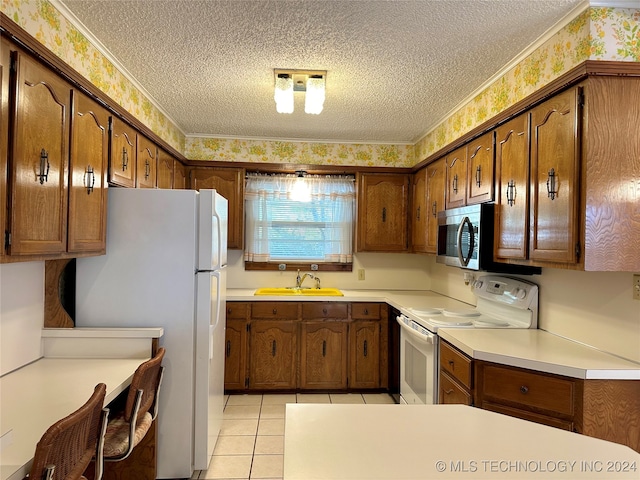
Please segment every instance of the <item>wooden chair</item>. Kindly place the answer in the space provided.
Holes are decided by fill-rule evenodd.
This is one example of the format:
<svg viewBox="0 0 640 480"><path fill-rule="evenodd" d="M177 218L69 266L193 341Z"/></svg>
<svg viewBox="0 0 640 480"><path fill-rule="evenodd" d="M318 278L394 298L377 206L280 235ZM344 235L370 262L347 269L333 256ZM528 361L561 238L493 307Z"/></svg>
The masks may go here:
<svg viewBox="0 0 640 480"><path fill-rule="evenodd" d="M164 368L161 364L166 350L161 347L153 358L141 364L135 372L129 389L123 409L114 412L113 410L107 426L104 445L104 462L118 462L126 459L132 452L134 448L145 436L157 416L158 408L158 397Z"/></svg>
<svg viewBox="0 0 640 480"><path fill-rule="evenodd" d="M95 480L100 480L102 476L102 452L108 409L103 407L106 391L106 386L103 382L96 386L92 395L84 405L66 417L56 422L46 431L37 445L32 466L27 478L31 480L73 480L86 479L82 474L95 456Z"/></svg>

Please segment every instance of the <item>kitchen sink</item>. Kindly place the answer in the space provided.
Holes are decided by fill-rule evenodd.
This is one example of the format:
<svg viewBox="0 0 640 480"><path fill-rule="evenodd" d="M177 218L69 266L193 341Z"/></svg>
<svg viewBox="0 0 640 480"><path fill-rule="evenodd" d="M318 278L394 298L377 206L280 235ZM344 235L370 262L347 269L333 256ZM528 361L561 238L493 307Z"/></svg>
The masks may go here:
<svg viewBox="0 0 640 480"><path fill-rule="evenodd" d="M321 288L319 289L313 288L279 287L281 288L260 288L255 291L254 295L286 296L294 295L307 296L343 296L343 293L339 289L333 288Z"/></svg>

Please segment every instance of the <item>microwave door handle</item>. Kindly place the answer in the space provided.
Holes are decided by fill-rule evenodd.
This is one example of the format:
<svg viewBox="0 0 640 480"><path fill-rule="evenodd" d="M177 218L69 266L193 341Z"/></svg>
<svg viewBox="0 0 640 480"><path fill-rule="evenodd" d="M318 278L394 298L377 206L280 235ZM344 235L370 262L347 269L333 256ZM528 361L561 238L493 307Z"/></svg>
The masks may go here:
<svg viewBox="0 0 640 480"><path fill-rule="evenodd" d="M457 243L456 241L457 248L458 258L460 262L461 266L467 266L472 257L473 251L475 247L474 243L473 226L469 218L465 216L461 222L458 228L457 237ZM466 225L468 225L470 233L469 249L465 257L462 251L462 236Z"/></svg>

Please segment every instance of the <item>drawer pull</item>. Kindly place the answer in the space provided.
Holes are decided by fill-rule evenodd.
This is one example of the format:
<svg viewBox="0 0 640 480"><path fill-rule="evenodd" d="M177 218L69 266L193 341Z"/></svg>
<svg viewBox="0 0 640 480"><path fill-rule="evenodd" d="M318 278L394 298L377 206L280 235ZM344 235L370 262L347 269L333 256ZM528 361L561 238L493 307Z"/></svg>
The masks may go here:
<svg viewBox="0 0 640 480"><path fill-rule="evenodd" d="M326 315L327 315L328 312L326 308L323 308L323 314Z"/></svg>
<svg viewBox="0 0 640 480"><path fill-rule="evenodd" d="M363 312L364 315L368 315L369 314L368 309L365 308Z"/></svg>
<svg viewBox="0 0 640 480"><path fill-rule="evenodd" d="M277 314L277 310L275 307L272 312L274 316L275 315Z"/></svg>
<svg viewBox="0 0 640 480"><path fill-rule="evenodd" d="M448 363L451 369L454 369L454 362L453 360L449 360Z"/></svg>
<svg viewBox="0 0 640 480"><path fill-rule="evenodd" d="M523 386L520 387L520 392L523 394L527 394L529 390L529 388L528 387L523 385Z"/></svg>
<svg viewBox="0 0 640 480"><path fill-rule="evenodd" d="M230 309L229 307L227 310L227 315L231 315L232 311L231 307Z"/></svg>
<svg viewBox="0 0 640 480"><path fill-rule="evenodd" d="M447 389L449 390L444 390L444 393L447 395L451 395L449 394L453 393L454 390L452 389Z"/></svg>

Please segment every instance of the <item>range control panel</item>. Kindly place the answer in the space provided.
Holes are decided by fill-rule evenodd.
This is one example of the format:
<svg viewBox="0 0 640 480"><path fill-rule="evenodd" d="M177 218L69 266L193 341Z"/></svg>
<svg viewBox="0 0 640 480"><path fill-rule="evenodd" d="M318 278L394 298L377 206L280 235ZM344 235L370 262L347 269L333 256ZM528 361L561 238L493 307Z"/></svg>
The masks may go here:
<svg viewBox="0 0 640 480"><path fill-rule="evenodd" d="M491 301L509 305L521 309L528 309L535 305L537 308L538 294L538 285L515 278L493 275L485 275L476 279L473 284L473 292L476 297L485 299Z"/></svg>

